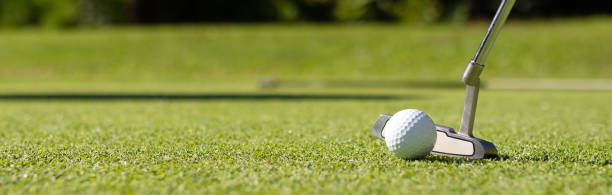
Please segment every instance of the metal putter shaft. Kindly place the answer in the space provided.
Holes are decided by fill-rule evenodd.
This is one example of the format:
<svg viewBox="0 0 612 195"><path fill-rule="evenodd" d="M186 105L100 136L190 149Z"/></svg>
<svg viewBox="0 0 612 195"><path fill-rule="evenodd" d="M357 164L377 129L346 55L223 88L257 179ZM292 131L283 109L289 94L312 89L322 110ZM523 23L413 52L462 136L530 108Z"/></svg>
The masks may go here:
<svg viewBox="0 0 612 195"><path fill-rule="evenodd" d="M492 47L495 40L507 18L516 0L502 0L500 5L474 57L468 65L463 75L462 80L466 87L466 93L461 123L457 134L452 128L439 125L436 125L437 136L435 144L431 154L478 159L497 156L497 150L491 142L477 138L473 136L473 129L477 102L480 82L480 75L484 68L484 63ZM384 140L382 136L382 131L387 121L393 116L382 114L375 123L372 129L372 133L377 137Z"/></svg>

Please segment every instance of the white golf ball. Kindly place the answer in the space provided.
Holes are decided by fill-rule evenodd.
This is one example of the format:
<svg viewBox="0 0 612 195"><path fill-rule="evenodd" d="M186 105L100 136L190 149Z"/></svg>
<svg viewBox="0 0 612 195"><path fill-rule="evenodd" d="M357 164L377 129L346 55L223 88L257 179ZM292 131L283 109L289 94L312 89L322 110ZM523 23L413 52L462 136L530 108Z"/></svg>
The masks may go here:
<svg viewBox="0 0 612 195"><path fill-rule="evenodd" d="M389 119L384 128L382 134L385 139L386 144L389 150L398 157L405 159L414 159L423 157L430 153L434 146L436 139L435 125L431 118L423 112L415 109L406 109L396 113Z"/></svg>

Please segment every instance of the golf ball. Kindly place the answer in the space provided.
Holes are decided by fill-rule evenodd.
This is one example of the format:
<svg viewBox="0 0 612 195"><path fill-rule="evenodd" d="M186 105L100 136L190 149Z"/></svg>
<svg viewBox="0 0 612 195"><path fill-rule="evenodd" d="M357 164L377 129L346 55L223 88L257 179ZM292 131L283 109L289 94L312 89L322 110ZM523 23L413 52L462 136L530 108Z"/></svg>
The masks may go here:
<svg viewBox="0 0 612 195"><path fill-rule="evenodd" d="M401 158L406 159L414 159L423 157L430 153L434 146L436 139L435 125L431 118L423 112L415 109L405 109L407 110L402 110L396 113L389 119L384 128L382 133L388 148L392 153Z"/></svg>

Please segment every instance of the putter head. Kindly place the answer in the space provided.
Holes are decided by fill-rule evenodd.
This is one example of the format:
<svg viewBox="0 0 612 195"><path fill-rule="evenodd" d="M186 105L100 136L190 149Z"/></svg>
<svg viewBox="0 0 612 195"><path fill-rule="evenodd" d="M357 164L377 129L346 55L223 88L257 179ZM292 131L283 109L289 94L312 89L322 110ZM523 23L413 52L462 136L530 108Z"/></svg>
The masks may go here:
<svg viewBox="0 0 612 195"><path fill-rule="evenodd" d="M435 155L470 158L471 159L479 159L493 157L497 157L497 150L491 142L474 137L457 133L451 128L439 125L436 125L436 141L433 149L430 154ZM387 122L393 115L381 114L372 127L372 134L379 139L384 140L382 132Z"/></svg>

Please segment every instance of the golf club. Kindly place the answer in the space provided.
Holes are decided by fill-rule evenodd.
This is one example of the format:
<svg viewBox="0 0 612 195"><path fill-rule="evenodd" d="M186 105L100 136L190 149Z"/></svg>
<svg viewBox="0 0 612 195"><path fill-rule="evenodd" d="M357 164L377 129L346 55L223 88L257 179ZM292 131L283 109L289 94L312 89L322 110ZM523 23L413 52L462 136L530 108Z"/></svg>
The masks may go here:
<svg viewBox="0 0 612 195"><path fill-rule="evenodd" d="M473 136L473 130L477 103L480 83L480 75L484 68L484 63L492 47L516 0L502 0L500 5L474 57L470 62L462 76L462 80L466 87L466 93L461 123L459 128L459 132L455 132L452 128L440 125L436 125L436 140L431 154L435 155L439 155L480 159L487 157L493 157L497 156L497 150L493 143ZM385 125L392 116L387 114L382 114L376 121L372 128L373 135L384 140L382 132Z"/></svg>

